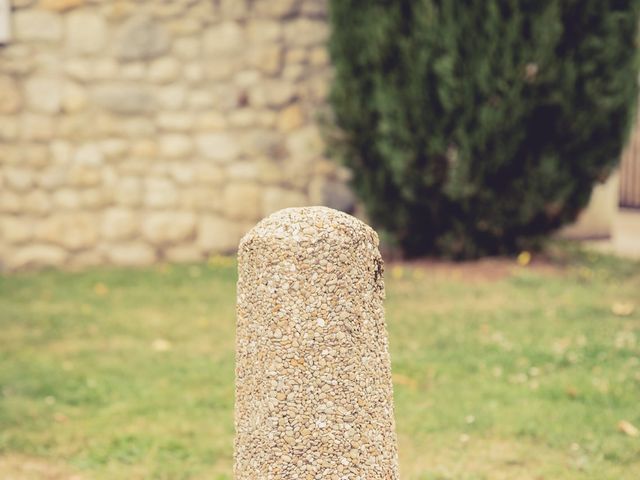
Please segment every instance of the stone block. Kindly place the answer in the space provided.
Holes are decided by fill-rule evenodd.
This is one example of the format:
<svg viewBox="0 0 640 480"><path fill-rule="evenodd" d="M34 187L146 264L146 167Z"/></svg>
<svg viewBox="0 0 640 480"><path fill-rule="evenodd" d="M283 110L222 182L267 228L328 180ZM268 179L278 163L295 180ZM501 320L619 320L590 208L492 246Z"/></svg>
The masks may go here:
<svg viewBox="0 0 640 480"><path fill-rule="evenodd" d="M132 242L128 243L121 243L107 246L105 253L109 262L115 265L131 267L139 267L151 265L157 260L157 253L155 249L143 242Z"/></svg>
<svg viewBox="0 0 640 480"><path fill-rule="evenodd" d="M237 22L231 21L225 21L207 28L203 34L203 50L205 55L231 55L240 53L245 45L245 38L243 28Z"/></svg>
<svg viewBox="0 0 640 480"><path fill-rule="evenodd" d="M0 220L0 236L7 244L21 244L33 239L33 220L31 219L20 216L3 216Z"/></svg>
<svg viewBox="0 0 640 480"><path fill-rule="evenodd" d="M239 224L217 215L203 215L200 219L198 229L197 244L201 251L207 254L212 253L227 253L235 251L241 236L242 232Z"/></svg>
<svg viewBox="0 0 640 480"><path fill-rule="evenodd" d="M36 228L36 237L40 240L63 247L68 250L80 250L89 248L95 246L98 238L97 223L98 223L93 215L81 212L65 212L52 215L39 222Z"/></svg>
<svg viewBox="0 0 640 480"><path fill-rule="evenodd" d="M22 105L22 97L19 90L17 82L11 76L5 75L0 75L0 114L12 114L18 112Z"/></svg>
<svg viewBox="0 0 640 480"><path fill-rule="evenodd" d="M322 20L314 20L306 18L298 18L286 23L284 27L284 37L285 41L288 45L295 46L308 47L323 44L327 41L329 32L328 23Z"/></svg>
<svg viewBox="0 0 640 480"><path fill-rule="evenodd" d="M56 13L44 10L34 9L16 11L13 16L14 20L13 27L13 35L16 41L31 41L54 42L60 40L63 35L62 17Z"/></svg>
<svg viewBox="0 0 640 480"><path fill-rule="evenodd" d="M103 216L100 228L101 237L110 240L117 240L115 241L127 240L135 236L138 232L138 218L135 212L128 208L120 208L117 207L106 210Z"/></svg>
<svg viewBox="0 0 640 480"><path fill-rule="evenodd" d="M262 205L262 216L267 216L282 209L292 207L301 207L308 204L308 199L302 192L294 190L277 187L266 187L263 193L261 205Z"/></svg>
<svg viewBox="0 0 640 480"><path fill-rule="evenodd" d="M148 80L155 83L168 83L177 79L181 73L181 65L177 60L171 57L164 57L152 61L149 66L148 71Z"/></svg>
<svg viewBox="0 0 640 480"><path fill-rule="evenodd" d="M153 208L169 208L177 206L179 198L179 193L173 183L166 179L160 178L145 178L144 204L147 206Z"/></svg>
<svg viewBox="0 0 640 480"><path fill-rule="evenodd" d="M52 245L42 244L29 244L10 253L7 259L7 266L9 270L18 270L36 267L60 267L64 264L68 256L67 252L60 247Z"/></svg>
<svg viewBox="0 0 640 480"><path fill-rule="evenodd" d="M119 59L128 61L135 60L147 60L161 55L168 51L170 44L169 32L159 23L149 16L145 15L136 15L128 19L122 24L115 37L115 49L116 55Z"/></svg>
<svg viewBox="0 0 640 480"><path fill-rule="evenodd" d="M228 162L237 158L239 154L239 147L237 141L232 135L225 133L208 133L204 134L200 134L196 136L196 144L200 155L205 158L220 162Z"/></svg>
<svg viewBox="0 0 640 480"><path fill-rule="evenodd" d="M284 108L278 115L277 124L279 130L285 132L289 132L303 125L305 120L304 114L300 105L297 103Z"/></svg>
<svg viewBox="0 0 640 480"><path fill-rule="evenodd" d="M146 114L155 110L156 106L156 102L152 93L143 85L131 83L114 82L101 85L93 89L93 97L96 104L109 111L120 114Z"/></svg>
<svg viewBox="0 0 640 480"><path fill-rule="evenodd" d="M160 152L163 156L170 158L180 158L189 155L193 149L193 143L189 135L181 134L165 134L161 136L159 140Z"/></svg>
<svg viewBox="0 0 640 480"><path fill-rule="evenodd" d="M188 240L195 234L196 218L192 212L180 211L172 211L166 212L151 213L145 216L142 221L142 231L143 237L153 245L174 245Z"/></svg>
<svg viewBox="0 0 640 480"><path fill-rule="evenodd" d="M89 11L77 10L66 15L66 46L68 51L75 54L95 54L101 51L104 47L107 41L108 28L105 19L97 14Z"/></svg>
<svg viewBox="0 0 640 480"><path fill-rule="evenodd" d="M29 77L24 86L27 106L36 112L54 114L59 112L62 104L62 83L59 77L41 75Z"/></svg>
<svg viewBox="0 0 640 480"><path fill-rule="evenodd" d="M245 182L236 182L226 185L224 192L224 211L231 219L242 220L257 220L261 215L260 202L261 204L261 191L260 186L255 183Z"/></svg>

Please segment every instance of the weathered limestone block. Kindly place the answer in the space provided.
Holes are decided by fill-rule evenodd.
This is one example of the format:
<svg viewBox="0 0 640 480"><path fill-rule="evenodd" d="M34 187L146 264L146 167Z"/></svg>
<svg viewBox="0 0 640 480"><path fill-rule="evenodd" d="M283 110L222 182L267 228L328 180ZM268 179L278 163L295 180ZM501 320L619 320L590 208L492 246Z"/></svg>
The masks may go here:
<svg viewBox="0 0 640 480"><path fill-rule="evenodd" d="M111 188L116 205L133 207L138 206L142 203L143 197L143 187L141 179L135 176L127 176L116 180L115 180Z"/></svg>
<svg viewBox="0 0 640 480"><path fill-rule="evenodd" d="M234 137L226 133L204 133L196 136L196 143L199 153L202 157L220 162L228 162L234 160L239 154L239 147Z"/></svg>
<svg viewBox="0 0 640 480"><path fill-rule="evenodd" d="M42 144L27 144L23 143L19 150L21 162L24 165L35 167L43 167L49 163L49 151L46 145Z"/></svg>
<svg viewBox="0 0 640 480"><path fill-rule="evenodd" d="M33 76L28 78L25 83L25 87L26 103L32 110L43 113L54 114L60 111L62 100L62 83L60 78L52 76L46 76Z"/></svg>
<svg viewBox="0 0 640 480"><path fill-rule="evenodd" d="M49 213L52 209L51 201L48 194L39 190L32 190L24 196L23 210L26 212L38 215L44 215Z"/></svg>
<svg viewBox="0 0 640 480"><path fill-rule="evenodd" d="M107 210L104 214L101 225L101 237L110 240L126 240L136 236L138 229L138 220L136 215L132 209L115 207Z"/></svg>
<svg viewBox="0 0 640 480"><path fill-rule="evenodd" d="M16 213L20 212L22 206L22 202L19 196L12 192L2 189L0 192L0 212L7 213Z"/></svg>
<svg viewBox="0 0 640 480"><path fill-rule="evenodd" d="M282 34L282 22L277 20L261 19L253 19L246 22L246 29L247 39L250 43L258 45L268 43L280 41Z"/></svg>
<svg viewBox="0 0 640 480"><path fill-rule="evenodd" d="M79 164L70 167L68 171L67 180L68 185L74 187L90 187L99 185L102 180L102 169L95 166Z"/></svg>
<svg viewBox="0 0 640 480"><path fill-rule="evenodd" d="M107 41L108 28L104 18L95 13L81 10L76 10L66 16L66 44L68 52L79 54L92 54L100 52L104 47Z"/></svg>
<svg viewBox="0 0 640 480"><path fill-rule="evenodd" d="M191 212L183 212L160 212L147 214L142 221L142 232L145 239L154 245L169 245L176 244L190 239L194 235L196 224L196 216Z"/></svg>
<svg viewBox="0 0 640 480"><path fill-rule="evenodd" d="M122 244L110 245L105 249L105 253L109 262L115 265L137 267L149 265L153 264L157 258L157 254L155 250L147 244L142 242L131 242Z"/></svg>
<svg viewBox="0 0 640 480"><path fill-rule="evenodd" d="M163 253L167 261L174 262L178 262L182 263L191 262L196 262L204 258L202 253L194 244L189 244L187 245L180 245L166 248Z"/></svg>
<svg viewBox="0 0 640 480"><path fill-rule="evenodd" d="M101 2L100 11L107 19L111 20L120 21L139 11L139 4L131 0L115 0L117 1Z"/></svg>
<svg viewBox="0 0 640 480"><path fill-rule="evenodd" d="M33 238L33 220L19 216L3 216L0 220L0 236L4 242L11 244L19 244L24 243Z"/></svg>
<svg viewBox="0 0 640 480"><path fill-rule="evenodd" d="M323 153L323 141L318 127L314 125L308 125L289 133L287 137L286 144L287 149L291 157L298 159L307 159L313 157L317 157Z"/></svg>
<svg viewBox="0 0 640 480"><path fill-rule="evenodd" d="M64 264L68 256L67 252L60 247L52 245L42 244L29 244L9 253L8 257L6 260L6 265L9 270L16 270L35 267L58 267Z"/></svg>
<svg viewBox="0 0 640 480"><path fill-rule="evenodd" d="M174 1L170 2L152 2L152 11L154 16L162 18L178 16L184 11L186 2Z"/></svg>
<svg viewBox="0 0 640 480"><path fill-rule="evenodd" d="M236 180L257 181L259 178L260 170L259 166L256 162L248 161L241 161L230 164L227 169L227 175L230 180Z"/></svg>
<svg viewBox="0 0 640 480"><path fill-rule="evenodd" d="M54 122L53 117L44 115L37 114L25 113L20 118L20 130L21 138L25 140L38 141L43 141L50 140L54 135Z"/></svg>
<svg viewBox="0 0 640 480"><path fill-rule="evenodd" d="M15 115L0 115L0 141L12 141L18 138L19 131L19 127L17 119ZM2 155L1 151L0 155Z"/></svg>
<svg viewBox="0 0 640 480"><path fill-rule="evenodd" d="M119 75L122 79L131 80L141 80L146 77L147 66L144 62L140 61L126 63L120 66Z"/></svg>
<svg viewBox="0 0 640 480"><path fill-rule="evenodd" d="M129 144L126 140L118 138L108 138L99 142L100 148L106 160L118 160L122 158L125 154L129 145Z"/></svg>
<svg viewBox="0 0 640 480"><path fill-rule="evenodd" d="M223 168L217 165L214 165L210 163L200 162L194 165L195 173L194 181L209 186L220 186L225 178L225 174Z"/></svg>
<svg viewBox="0 0 640 480"><path fill-rule="evenodd" d="M253 7L258 14L269 17L278 18L290 16L296 12L299 6L300 0L257 0L253 5Z"/></svg>
<svg viewBox="0 0 640 480"><path fill-rule="evenodd" d="M18 112L22 105L22 98L16 81L11 77L7 75L0 75L0 114L10 114Z"/></svg>
<svg viewBox="0 0 640 480"><path fill-rule="evenodd" d="M278 79L266 80L255 85L250 92L250 105L257 107L271 107L275 108L283 106L290 102L296 96L296 86L291 82Z"/></svg>
<svg viewBox="0 0 640 480"><path fill-rule="evenodd" d="M307 47L322 44L327 41L329 31L327 21L313 20L306 18L299 18L286 23L284 27L284 37L286 42L291 45L295 45Z"/></svg>
<svg viewBox="0 0 640 480"><path fill-rule="evenodd" d="M79 7L85 4L85 0L39 0L39 6L44 9L49 10L60 12L66 11L75 8Z"/></svg>
<svg viewBox="0 0 640 480"><path fill-rule="evenodd" d="M170 38L168 33L164 27L160 24L155 22L151 17L144 15L139 15L128 18L122 25L116 35L115 42L115 49L117 57L122 60L147 60L161 55L169 49L170 43Z"/></svg>
<svg viewBox="0 0 640 480"><path fill-rule="evenodd" d="M330 60L327 48L325 45L313 48L310 53L308 58L311 65L319 67L328 65Z"/></svg>
<svg viewBox="0 0 640 480"><path fill-rule="evenodd" d="M195 122L194 116L186 112L161 112L157 118L157 124L162 130L186 132L192 129Z"/></svg>
<svg viewBox="0 0 640 480"><path fill-rule="evenodd" d="M238 223L229 220L219 215L202 215L199 222L198 227L197 245L203 253L227 253L235 251L241 236L240 227Z"/></svg>
<svg viewBox="0 0 640 480"><path fill-rule="evenodd" d="M159 145L160 147L160 153L166 157L171 158L177 158L184 157L191 153L193 149L193 143L189 135L181 134L165 134L160 137Z"/></svg>
<svg viewBox="0 0 640 480"><path fill-rule="evenodd" d="M201 63L197 61L193 61L185 65L183 69L183 74L185 79L195 84L201 82L204 78L204 71L203 67Z"/></svg>
<svg viewBox="0 0 640 480"><path fill-rule="evenodd" d="M34 175L32 171L25 168L15 167L12 167L4 169L4 183L11 189L17 191L26 191L34 184Z"/></svg>
<svg viewBox="0 0 640 480"><path fill-rule="evenodd" d="M187 210L209 212L217 212L221 211L223 202L221 189L208 186L196 185L182 189L180 196L180 208Z"/></svg>
<svg viewBox="0 0 640 480"><path fill-rule="evenodd" d="M154 60L150 63L148 71L148 78L151 82L160 83L168 83L177 79L181 72L181 65L177 60L171 57L165 57Z"/></svg>
<svg viewBox="0 0 640 480"><path fill-rule="evenodd" d="M39 222L36 228L36 237L42 241L63 247L68 250L80 250L92 247L96 245L98 238L97 224L96 219L90 213L72 212L65 212L52 215Z"/></svg>
<svg viewBox="0 0 640 480"><path fill-rule="evenodd" d="M231 21L226 21L210 27L205 30L203 37L203 48L205 55L231 55L241 52L244 46L245 39L243 29L237 22Z"/></svg>
<svg viewBox="0 0 640 480"><path fill-rule="evenodd" d="M66 81L63 87L62 100L62 107L64 112L71 113L79 112L87 106L88 100L88 96L84 88L80 85L72 81Z"/></svg>
<svg viewBox="0 0 640 480"><path fill-rule="evenodd" d="M54 206L64 209L68 209L70 210L79 208L81 204L81 201L79 192L73 189L69 188L66 188L56 191L52 194L52 198Z"/></svg>
<svg viewBox="0 0 640 480"><path fill-rule="evenodd" d="M67 263L71 268L79 270L100 265L105 263L105 257L101 252L93 250L85 251L77 252L73 253L67 261Z"/></svg>
<svg viewBox="0 0 640 480"><path fill-rule="evenodd" d="M178 84L172 84L158 89L156 93L157 100L159 107L172 110L183 108L186 102L188 92L184 85Z"/></svg>
<svg viewBox="0 0 640 480"><path fill-rule="evenodd" d="M261 193L260 188L257 184L248 182L235 182L227 185L224 191L224 210L231 219L244 220L254 220L259 218L261 213L260 206Z"/></svg>
<svg viewBox="0 0 640 480"><path fill-rule="evenodd" d="M179 195L178 191L173 183L167 179L161 178L148 178L144 181L145 185L144 202L146 206L154 208L169 208L177 206L179 199Z"/></svg>
<svg viewBox="0 0 640 480"><path fill-rule="evenodd" d="M309 203L306 196L302 192L278 187L267 187L264 191L261 203L262 205L262 215L266 217L271 214L282 209L290 207L299 207L307 205Z"/></svg>
<svg viewBox="0 0 640 480"><path fill-rule="evenodd" d="M94 100L100 106L114 113L127 114L145 114L151 112L156 108L154 95L145 86L137 84L116 82L117 83L110 83L99 86L94 89Z"/></svg>
<svg viewBox="0 0 640 480"><path fill-rule="evenodd" d="M250 65L268 75L277 75L280 71L282 66L283 54L282 47L279 45L263 45L249 50L247 54L247 59Z"/></svg>
<svg viewBox="0 0 640 480"><path fill-rule="evenodd" d="M81 191L80 198L83 210L96 210L101 209L111 203L111 193L99 187L96 188L86 188Z"/></svg>
<svg viewBox="0 0 640 480"><path fill-rule="evenodd" d="M300 104L296 103L285 108L279 113L277 121L278 129L284 132L289 132L303 125L305 121L305 117Z"/></svg>
<svg viewBox="0 0 640 480"><path fill-rule="evenodd" d="M399 479L390 364L383 308L384 288L377 234L354 217L323 207L283 209L262 221L243 238L239 246L237 311L235 479L240 480L287 478L393 480Z"/></svg>
<svg viewBox="0 0 640 480"><path fill-rule="evenodd" d="M195 18L179 17L166 22L167 29L171 34L177 36L198 34L203 30L205 22L203 18ZM194 9L192 9L190 13L195 14ZM205 4L208 2L200 2L200 4Z"/></svg>
<svg viewBox="0 0 640 480"><path fill-rule="evenodd" d="M103 153L99 147L96 143L85 143L78 147L76 151L73 154L73 159L74 163L81 165L92 166L97 166L102 164L104 159Z"/></svg>
<svg viewBox="0 0 640 480"><path fill-rule="evenodd" d="M14 13L13 33L16 40L23 41L40 41L53 42L61 39L63 34L62 20L60 15L48 11L35 9L21 10Z"/></svg>

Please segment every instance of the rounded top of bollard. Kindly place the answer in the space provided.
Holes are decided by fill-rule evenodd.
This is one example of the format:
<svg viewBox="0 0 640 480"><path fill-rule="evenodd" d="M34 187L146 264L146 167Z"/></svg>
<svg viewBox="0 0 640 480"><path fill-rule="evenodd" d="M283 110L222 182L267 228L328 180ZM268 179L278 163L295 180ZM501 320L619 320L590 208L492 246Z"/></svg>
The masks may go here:
<svg viewBox="0 0 640 480"><path fill-rule="evenodd" d="M360 220L343 212L323 206L288 208L278 211L263 219L246 234L242 239L239 246L240 251L256 241L264 240L277 241L284 243L292 242L297 244L306 243L314 243L320 240L339 243L355 243L363 241L369 241L377 248L379 244L378 236L372 228Z"/></svg>

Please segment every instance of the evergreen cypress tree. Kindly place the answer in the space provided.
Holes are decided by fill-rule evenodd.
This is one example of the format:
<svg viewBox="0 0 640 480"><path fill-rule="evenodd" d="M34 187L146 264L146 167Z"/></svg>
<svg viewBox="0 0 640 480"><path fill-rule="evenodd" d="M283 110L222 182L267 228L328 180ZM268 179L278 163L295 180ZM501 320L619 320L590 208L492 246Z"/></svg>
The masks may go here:
<svg viewBox="0 0 640 480"><path fill-rule="evenodd" d="M574 219L588 201L593 184L607 177L618 160L636 100L638 0L331 0L332 37L329 45L336 73L331 98L338 135L332 146L354 171L354 185L375 224L392 234L408 255L435 253L460 258L511 252L528 247L549 232Z"/></svg>

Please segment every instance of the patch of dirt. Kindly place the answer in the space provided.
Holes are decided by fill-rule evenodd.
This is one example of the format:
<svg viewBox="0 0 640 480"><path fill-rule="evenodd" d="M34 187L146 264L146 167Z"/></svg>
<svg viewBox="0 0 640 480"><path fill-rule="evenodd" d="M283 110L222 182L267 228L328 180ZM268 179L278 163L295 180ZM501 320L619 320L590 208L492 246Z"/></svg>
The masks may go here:
<svg viewBox="0 0 640 480"><path fill-rule="evenodd" d="M553 477L545 466L553 465L565 469L572 465L567 455L549 448L523 442L492 438L477 438L463 439L448 446L440 445L425 446L420 452L404 443L400 438L401 473L408 478L421 478L428 473L439 479L446 480L488 479L495 480L549 480Z"/></svg>
<svg viewBox="0 0 640 480"><path fill-rule="evenodd" d="M41 458L10 454L8 455L0 456L0 479L5 480L83 480L83 477L72 471L68 466Z"/></svg>
<svg viewBox="0 0 640 480"><path fill-rule="evenodd" d="M544 258L535 258L525 266L519 265L515 259L500 257L494 257L471 261L458 262L430 259L423 259L408 261L391 261L386 264L386 271L390 270L397 266L409 268L418 268L427 271L431 274L447 279L474 282L497 281L507 278L519 271L531 271L539 274L550 275L559 275L564 271L564 267L558 263L554 263Z"/></svg>

